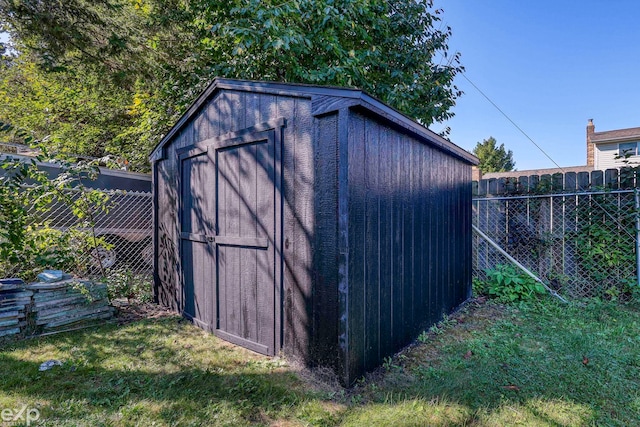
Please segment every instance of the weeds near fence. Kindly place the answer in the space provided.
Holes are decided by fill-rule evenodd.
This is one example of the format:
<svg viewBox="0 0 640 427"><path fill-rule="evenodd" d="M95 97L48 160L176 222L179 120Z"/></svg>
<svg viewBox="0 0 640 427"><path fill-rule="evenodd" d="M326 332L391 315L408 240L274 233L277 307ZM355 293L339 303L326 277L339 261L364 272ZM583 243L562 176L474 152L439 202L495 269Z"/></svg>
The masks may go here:
<svg viewBox="0 0 640 427"><path fill-rule="evenodd" d="M129 300L135 300L139 302L151 302L153 299L151 291L152 287L150 278L148 274L142 274L136 273L126 268L111 270L104 280L107 285L110 300L118 298L126 298Z"/></svg>
<svg viewBox="0 0 640 427"><path fill-rule="evenodd" d="M620 170L594 171L590 176L587 172L526 177L490 183L479 183L487 197L476 196L473 201L473 223L508 254L539 277L552 289L569 298L595 297L627 300L639 295L636 270L637 220L639 212L634 187L640 168ZM500 271L502 265L511 265L510 261L479 237L474 236L473 272L477 279L486 282L489 278L487 272ZM487 194L493 184L493 190Z"/></svg>
<svg viewBox="0 0 640 427"><path fill-rule="evenodd" d="M486 271L487 281L484 287L487 294L500 300L505 302L526 301L532 300L539 295L547 292L542 285L510 265L500 264L494 269L489 269Z"/></svg>

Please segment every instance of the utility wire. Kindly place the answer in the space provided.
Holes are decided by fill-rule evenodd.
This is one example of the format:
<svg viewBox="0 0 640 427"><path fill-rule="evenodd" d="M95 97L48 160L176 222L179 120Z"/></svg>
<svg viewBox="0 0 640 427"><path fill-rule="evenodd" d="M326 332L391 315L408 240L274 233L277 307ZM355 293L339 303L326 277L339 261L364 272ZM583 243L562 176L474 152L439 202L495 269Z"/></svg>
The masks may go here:
<svg viewBox="0 0 640 427"><path fill-rule="evenodd" d="M521 133L535 146L559 169L564 173L564 169L546 152L519 126L494 102L474 83L467 77L466 73L461 72L462 76L494 107Z"/></svg>
<svg viewBox="0 0 640 427"><path fill-rule="evenodd" d="M462 76L496 109L521 133L557 167L563 174L566 173L564 169L539 145L519 126L487 95L474 83L469 78L464 72L461 72ZM601 209L620 229L631 238L635 240L636 236L632 235L621 223L618 219L601 205L595 198L591 198L591 202ZM587 188L581 187L578 183L578 190L587 191Z"/></svg>
<svg viewBox="0 0 640 427"><path fill-rule="evenodd" d="M567 172L546 152L519 126L487 95L474 83L469 78L464 71L461 71L462 76L496 109L521 133L539 150L564 174ZM591 202L600 208L606 215L612 219L614 223L630 237L635 240L636 237L627 231L625 227L623 227L619 220L616 218L601 205L595 198L591 198ZM395 13L399 13L398 9L393 4L393 2L389 2L389 6ZM419 33L419 32L412 22L408 24ZM584 191L589 190L578 186L578 189Z"/></svg>

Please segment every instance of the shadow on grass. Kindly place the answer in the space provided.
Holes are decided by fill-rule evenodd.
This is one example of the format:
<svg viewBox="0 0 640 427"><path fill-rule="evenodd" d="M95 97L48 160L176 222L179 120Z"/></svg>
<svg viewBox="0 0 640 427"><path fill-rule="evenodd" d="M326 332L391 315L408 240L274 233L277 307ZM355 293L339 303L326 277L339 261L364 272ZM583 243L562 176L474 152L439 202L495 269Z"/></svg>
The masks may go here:
<svg viewBox="0 0 640 427"><path fill-rule="evenodd" d="M0 405L41 404L43 417L58 424L127 425L145 424L214 425L268 425L284 421L309 425L515 425L567 426L597 424L629 425L640 418L640 396L637 385L640 374L640 315L637 309L605 306L593 308L496 309L488 304L457 315L427 341L399 355L351 390L315 388L280 360L264 357L225 343L177 318L146 321L120 327L109 327L12 344L0 352ZM39 364L48 359L64 360L65 365L40 373Z"/></svg>
<svg viewBox="0 0 640 427"><path fill-rule="evenodd" d="M87 421L97 416L118 424L124 412L128 418L161 421L167 424L196 424L222 416L220 423L269 423L274 419L290 416L291 408L303 408L312 395L304 389L295 374L281 367L282 362L253 354L245 350L233 347L175 318L155 322L147 321L121 328L107 327L90 332L67 334L14 344L0 353L0 365L5 373L0 379L0 403L10 404L13 396L16 406L26 401L33 403L43 402L43 417L50 419L72 418ZM65 365L41 373L38 369L40 364L49 359L63 360Z"/></svg>
<svg viewBox="0 0 640 427"><path fill-rule="evenodd" d="M260 421L258 407L266 413L273 412L278 413L298 403L302 399L286 385L293 383L290 373L219 373L193 368L171 373L152 373L135 370L129 371L116 369L78 368L74 373L64 367L37 374L39 363L22 361L3 355L0 359L3 368L15 373L31 373L21 377L20 381L2 382L4 391L28 396L30 400L41 400L53 402L63 400L80 401L88 412L103 411L114 414L133 402L150 401L160 404L163 421L172 423L178 420L173 410L199 410L213 402L222 402L247 421Z"/></svg>
<svg viewBox="0 0 640 427"><path fill-rule="evenodd" d="M452 318L450 324L430 336L429 340L394 358L377 376L373 375L361 389L362 398L377 405L358 409L352 425L384 416L384 412L395 413L400 406L425 404L438 411L449 411L452 424L497 425L537 425L564 426L600 424L613 425L634 425L640 417L638 382L640 375L640 351L637 338L640 333L640 313L637 306L624 306L613 304L563 306L552 304L518 309L487 304Z"/></svg>

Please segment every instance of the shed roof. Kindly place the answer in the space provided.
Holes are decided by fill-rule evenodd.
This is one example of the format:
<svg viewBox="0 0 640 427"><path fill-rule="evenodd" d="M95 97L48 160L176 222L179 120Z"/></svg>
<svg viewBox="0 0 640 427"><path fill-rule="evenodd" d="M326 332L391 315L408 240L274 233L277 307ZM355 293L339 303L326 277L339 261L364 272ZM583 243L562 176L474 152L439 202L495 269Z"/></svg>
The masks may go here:
<svg viewBox="0 0 640 427"><path fill-rule="evenodd" d="M410 118L364 92L357 89L301 84L240 80L221 78L216 78L211 83L192 104L167 134L153 150L149 157L152 162L164 158L163 149L172 139L190 120L206 102L221 90L230 90L286 96L301 97L310 99L323 97L342 98L343 102L318 103L313 109L313 115L323 114L346 107L361 107L373 114L384 119L453 155L474 165L478 164L477 157L442 137Z"/></svg>

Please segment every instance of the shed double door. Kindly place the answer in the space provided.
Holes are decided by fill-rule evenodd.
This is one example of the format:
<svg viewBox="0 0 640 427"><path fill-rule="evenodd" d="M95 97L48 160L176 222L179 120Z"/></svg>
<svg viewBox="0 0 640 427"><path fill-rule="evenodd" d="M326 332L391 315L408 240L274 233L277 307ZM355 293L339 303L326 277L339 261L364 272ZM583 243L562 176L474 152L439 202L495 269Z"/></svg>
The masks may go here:
<svg viewBox="0 0 640 427"><path fill-rule="evenodd" d="M279 247L281 218L280 177L280 159L281 139L275 129L264 131L245 131L234 137L218 138L184 149L180 153L182 189L181 248L184 283L184 313L198 324L226 340L264 354L274 355L279 349L281 308L280 297L281 280Z"/></svg>

